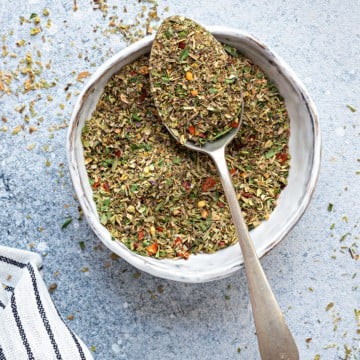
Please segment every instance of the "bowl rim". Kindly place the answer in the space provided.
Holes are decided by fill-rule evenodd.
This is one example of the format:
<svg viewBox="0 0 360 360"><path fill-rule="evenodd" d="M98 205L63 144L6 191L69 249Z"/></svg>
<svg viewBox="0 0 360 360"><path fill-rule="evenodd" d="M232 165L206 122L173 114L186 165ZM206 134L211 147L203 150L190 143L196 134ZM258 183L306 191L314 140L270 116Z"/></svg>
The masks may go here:
<svg viewBox="0 0 360 360"><path fill-rule="evenodd" d="M244 266L240 255L239 262L219 271L216 267L209 268L206 272L186 272L181 264L189 260L175 259L155 259L142 256L130 250L120 242L112 240L107 229L88 215L86 209L90 206L84 195L78 193L77 188L83 188L79 174L76 156L74 150L75 132L79 119L79 114L91 90L108 70L131 55L138 54L134 59L138 57L143 49L151 46L154 35L144 37L144 38L124 48L102 64L97 69L91 76L78 96L73 110L68 129L66 147L68 163L71 177L79 203L84 211L84 215L93 231L108 248L133 266L152 275L170 280L192 283L197 283L226 278ZM241 39L266 52L268 56L274 59L275 63L281 70L283 76L290 80L300 93L310 115L313 132L313 151L311 171L306 186L306 190L296 211L288 222L284 225L276 238L263 249L256 249L259 259L280 243L301 218L309 204L317 182L320 170L321 154L321 136L317 111L315 105L302 82L290 67L273 51L266 45L252 35L244 31L224 26L207 26L206 28L216 37L222 38L225 42L230 39ZM169 262L173 263L170 272L167 266ZM204 254L210 256L213 254Z"/></svg>

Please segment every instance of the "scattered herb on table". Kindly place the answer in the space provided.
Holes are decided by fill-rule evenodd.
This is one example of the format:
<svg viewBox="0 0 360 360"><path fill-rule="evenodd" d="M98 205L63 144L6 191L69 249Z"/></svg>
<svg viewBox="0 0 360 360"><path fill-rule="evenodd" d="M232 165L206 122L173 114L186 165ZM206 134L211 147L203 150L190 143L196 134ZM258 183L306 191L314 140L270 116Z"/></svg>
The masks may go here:
<svg viewBox="0 0 360 360"><path fill-rule="evenodd" d="M352 112L356 112L356 108L353 106L349 104L346 105L348 109Z"/></svg>
<svg viewBox="0 0 360 360"><path fill-rule="evenodd" d="M57 284L55 283L53 283L49 285L48 291L51 293L53 293L57 288Z"/></svg>
<svg viewBox="0 0 360 360"><path fill-rule="evenodd" d="M70 223L72 222L72 218L70 217L68 218L64 221L64 222L61 227L63 229L67 228Z"/></svg>
<svg viewBox="0 0 360 360"><path fill-rule="evenodd" d="M82 132L85 163L101 223L108 229L114 239L123 243L130 249L142 255L160 258L188 258L190 254L209 253L225 248L237 242L236 236L231 217L214 164L206 155L188 151L178 144L163 126L153 102L150 92L148 55L144 55L124 67L109 80L93 114L86 122ZM286 186L290 158L288 150L289 120L284 102L277 89L258 67L231 47L224 45L225 50L232 55L241 83L245 103L242 124L237 136L227 149L227 161L235 188L249 229L256 227L262 220L267 219L275 207L280 192Z"/></svg>

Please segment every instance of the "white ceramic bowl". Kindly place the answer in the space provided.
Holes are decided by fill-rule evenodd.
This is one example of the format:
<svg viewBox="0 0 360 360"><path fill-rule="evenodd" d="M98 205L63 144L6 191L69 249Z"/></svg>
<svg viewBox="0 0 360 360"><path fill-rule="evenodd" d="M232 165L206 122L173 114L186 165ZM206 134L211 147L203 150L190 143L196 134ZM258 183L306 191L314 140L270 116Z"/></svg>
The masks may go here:
<svg viewBox="0 0 360 360"><path fill-rule="evenodd" d="M290 119L290 137L289 146L291 157L291 165L287 185L281 194L276 208L268 220L263 222L250 233L259 257L264 255L282 240L303 214L311 198L318 176L321 153L321 143L317 112L304 86L290 68L265 45L250 35L241 31L222 27L210 27L208 28L219 41L232 45L257 64L276 85L285 100ZM203 254L193 255L187 260L158 259L141 256L131 251L120 242L112 240L109 231L100 223L84 163L81 133L85 121L91 116L109 78L124 66L144 54L150 52L153 37L147 37L121 51L97 69L81 93L75 106L69 128L67 142L68 161L73 184L79 201L88 222L96 234L109 249L137 268L159 277L179 281L196 283L209 281L226 277L241 268L243 261L239 245L237 244L211 254Z"/></svg>

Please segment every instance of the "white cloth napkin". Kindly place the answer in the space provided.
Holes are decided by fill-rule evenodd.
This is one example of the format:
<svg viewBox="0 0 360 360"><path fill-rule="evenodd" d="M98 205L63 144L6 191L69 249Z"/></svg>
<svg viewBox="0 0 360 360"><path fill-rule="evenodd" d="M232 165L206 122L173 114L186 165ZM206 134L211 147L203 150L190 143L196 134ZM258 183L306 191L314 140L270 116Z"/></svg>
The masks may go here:
<svg viewBox="0 0 360 360"><path fill-rule="evenodd" d="M42 260L40 255L27 251L0 246L0 360L21 360L25 359L44 360L56 359L69 360L84 360L93 359L92 355L84 344L69 328L63 321L52 300L40 273L42 266Z"/></svg>

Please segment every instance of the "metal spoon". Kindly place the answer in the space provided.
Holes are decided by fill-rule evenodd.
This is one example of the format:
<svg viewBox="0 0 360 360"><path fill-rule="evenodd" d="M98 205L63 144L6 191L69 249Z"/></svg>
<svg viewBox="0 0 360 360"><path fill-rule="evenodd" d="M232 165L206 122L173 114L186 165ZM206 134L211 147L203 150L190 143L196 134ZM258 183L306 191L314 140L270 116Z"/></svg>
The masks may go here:
<svg viewBox="0 0 360 360"><path fill-rule="evenodd" d="M298 349L274 295L261 265L244 219L242 213L226 162L225 155L225 148L236 135L240 126L240 121L238 121L238 127L212 142L207 142L203 145L197 145L187 140L183 145L189 149L207 154L211 157L215 164L219 175L230 210L237 234L242 254L247 277L250 297L257 335L260 353L263 360L295 360L299 359ZM170 133L180 143L179 138L168 124L168 118L162 118L163 123ZM158 31L166 31L166 26L162 26ZM153 59L150 54L150 69ZM152 95L159 96L159 90ZM158 40L155 38L154 43ZM239 104L240 107L244 105Z"/></svg>

